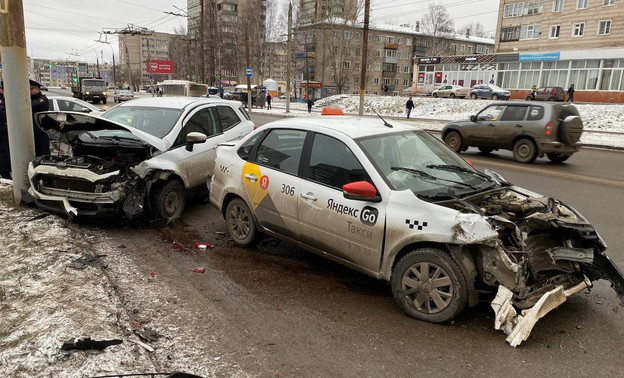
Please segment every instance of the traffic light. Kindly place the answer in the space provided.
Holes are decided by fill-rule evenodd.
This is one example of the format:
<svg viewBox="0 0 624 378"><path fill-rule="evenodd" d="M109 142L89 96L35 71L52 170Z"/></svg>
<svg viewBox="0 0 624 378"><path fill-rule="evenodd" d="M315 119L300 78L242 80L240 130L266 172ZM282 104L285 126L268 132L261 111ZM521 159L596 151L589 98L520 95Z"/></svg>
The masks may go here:
<svg viewBox="0 0 624 378"><path fill-rule="evenodd" d="M73 77L73 82L76 83L78 82L78 77Z"/></svg>
<svg viewBox="0 0 624 378"><path fill-rule="evenodd" d="M50 62L48 65L50 69L53 68L53 63Z"/></svg>

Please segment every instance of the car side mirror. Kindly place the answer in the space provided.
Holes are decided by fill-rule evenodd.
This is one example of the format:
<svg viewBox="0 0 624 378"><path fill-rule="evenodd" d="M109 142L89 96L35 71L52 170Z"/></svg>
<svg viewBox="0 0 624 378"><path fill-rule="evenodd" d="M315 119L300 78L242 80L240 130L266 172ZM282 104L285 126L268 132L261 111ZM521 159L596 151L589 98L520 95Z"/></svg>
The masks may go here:
<svg viewBox="0 0 624 378"><path fill-rule="evenodd" d="M377 193L376 188L370 183L366 181L359 181L345 184L342 188L343 190L343 196L348 199L354 200L374 202L381 202L381 197Z"/></svg>
<svg viewBox="0 0 624 378"><path fill-rule="evenodd" d="M186 150L190 152L191 151L193 150L193 145L199 143L203 143L207 140L207 136L205 134L198 132L190 132L186 137Z"/></svg>
<svg viewBox="0 0 624 378"><path fill-rule="evenodd" d="M475 115L471 115L470 117L470 121L475 122L476 122L477 119Z"/></svg>
<svg viewBox="0 0 624 378"><path fill-rule="evenodd" d="M91 111L92 110L86 107L82 107L80 111L86 113L90 113Z"/></svg>

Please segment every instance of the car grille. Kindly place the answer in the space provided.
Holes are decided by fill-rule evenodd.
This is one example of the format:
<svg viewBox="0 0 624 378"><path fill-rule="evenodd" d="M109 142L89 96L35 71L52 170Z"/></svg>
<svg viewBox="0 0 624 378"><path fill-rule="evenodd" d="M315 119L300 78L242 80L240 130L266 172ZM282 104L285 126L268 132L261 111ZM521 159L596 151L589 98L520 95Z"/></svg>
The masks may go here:
<svg viewBox="0 0 624 378"><path fill-rule="evenodd" d="M96 189L96 185L92 182L83 179L77 178L68 178L53 176L42 176L41 179L43 187L50 188L65 190L69 190L81 192L94 193Z"/></svg>

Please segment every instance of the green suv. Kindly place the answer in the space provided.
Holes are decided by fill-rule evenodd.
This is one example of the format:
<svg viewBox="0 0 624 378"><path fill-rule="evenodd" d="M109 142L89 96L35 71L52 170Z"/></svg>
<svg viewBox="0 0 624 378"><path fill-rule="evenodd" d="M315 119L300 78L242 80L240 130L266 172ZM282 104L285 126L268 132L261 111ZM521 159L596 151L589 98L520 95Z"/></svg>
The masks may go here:
<svg viewBox="0 0 624 378"><path fill-rule="evenodd" d="M468 147L477 147L481 152L486 153L500 149L511 150L516 161L523 163L531 163L538 157L547 156L552 162L559 163L565 161L574 153L580 150L581 146L579 142L583 129L583 124L576 107L571 104L548 103L536 104L524 102L493 102L476 114L471 116L470 120L454 121L447 124L442 131L442 138L447 145L457 152L465 151Z"/></svg>

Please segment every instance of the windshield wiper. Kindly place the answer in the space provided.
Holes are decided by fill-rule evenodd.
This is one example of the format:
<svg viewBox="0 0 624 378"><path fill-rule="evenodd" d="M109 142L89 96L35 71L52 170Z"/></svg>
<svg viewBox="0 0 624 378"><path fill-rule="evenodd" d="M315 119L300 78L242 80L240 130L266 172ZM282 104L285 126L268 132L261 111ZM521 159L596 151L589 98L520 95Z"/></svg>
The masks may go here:
<svg viewBox="0 0 624 378"><path fill-rule="evenodd" d="M446 179L434 176L424 171L412 168L404 167L397 167L395 166L390 168L395 171L403 171L418 175L422 178L432 179L438 181L445 181L465 186L475 190L477 190L477 188L471 185L466 183L448 179Z"/></svg>
<svg viewBox="0 0 624 378"><path fill-rule="evenodd" d="M468 173L476 175L487 180L488 181L492 181L490 177L480 172L463 167L455 165L432 164L426 166L426 168L440 169L441 170L456 171Z"/></svg>

